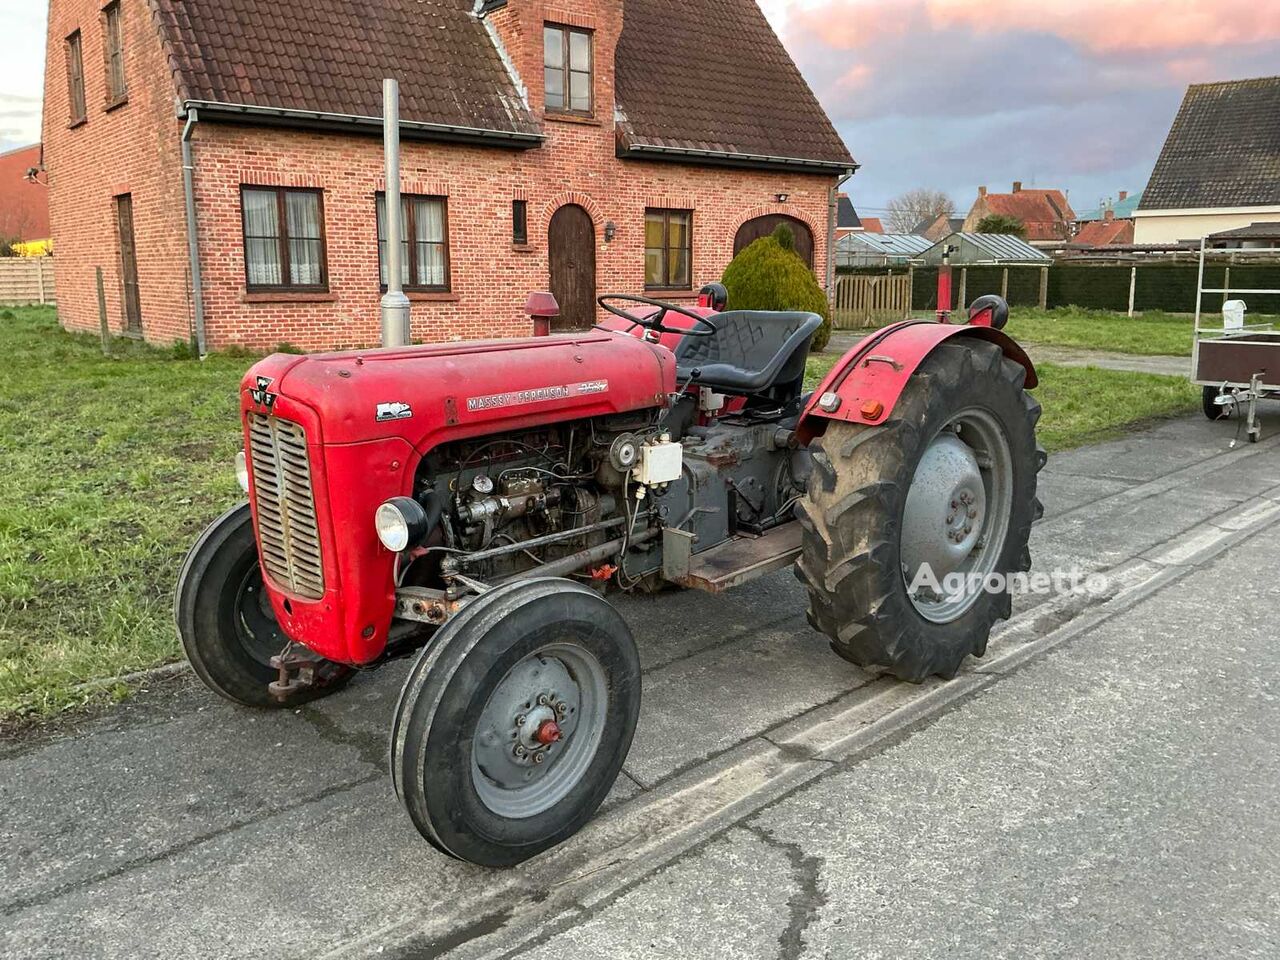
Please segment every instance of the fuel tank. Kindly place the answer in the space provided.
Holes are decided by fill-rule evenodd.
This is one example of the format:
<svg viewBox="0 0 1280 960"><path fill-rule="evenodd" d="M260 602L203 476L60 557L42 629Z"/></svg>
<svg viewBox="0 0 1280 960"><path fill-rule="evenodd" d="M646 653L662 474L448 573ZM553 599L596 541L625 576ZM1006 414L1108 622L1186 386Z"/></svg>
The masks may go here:
<svg viewBox="0 0 1280 960"><path fill-rule="evenodd" d="M331 660L357 665L375 660L386 647L394 606L396 556L377 539L373 521L376 508L390 497L411 495L420 458L440 443L666 405L675 387L675 358L665 347L615 333L593 331L575 335L469 342L303 356L273 355L253 366L242 381L241 408L249 473L249 492L268 597L283 632Z"/></svg>

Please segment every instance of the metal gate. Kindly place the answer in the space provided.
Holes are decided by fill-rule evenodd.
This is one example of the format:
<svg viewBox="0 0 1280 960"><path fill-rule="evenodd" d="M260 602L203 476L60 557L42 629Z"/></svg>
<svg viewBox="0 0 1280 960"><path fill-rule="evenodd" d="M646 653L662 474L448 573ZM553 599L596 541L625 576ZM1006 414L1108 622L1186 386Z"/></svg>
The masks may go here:
<svg viewBox="0 0 1280 960"><path fill-rule="evenodd" d="M834 327L843 329L872 326L904 319L910 316L913 280L911 273L877 275L863 274L844 275L837 278L834 311Z"/></svg>

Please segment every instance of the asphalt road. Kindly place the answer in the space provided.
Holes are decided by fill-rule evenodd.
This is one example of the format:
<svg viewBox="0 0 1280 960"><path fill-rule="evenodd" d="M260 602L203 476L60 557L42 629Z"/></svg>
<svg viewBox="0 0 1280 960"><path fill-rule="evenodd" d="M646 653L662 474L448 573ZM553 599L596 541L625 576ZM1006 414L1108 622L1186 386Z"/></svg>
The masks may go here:
<svg viewBox="0 0 1280 960"><path fill-rule="evenodd" d="M0 955L16 957L849 957L1269 957L1280 955L1280 655L1271 618L1280 607L1280 418L1269 414L1262 443L1227 449L1235 427L1191 418L1052 459L1041 478L1047 514L1032 536L1036 567L1106 572L1109 585L1098 594L1022 598L984 659L971 661L954 681L916 686L871 679L833 655L804 622L801 588L788 573L715 597L687 593L619 602L641 645L646 697L636 744L606 810L574 840L518 869L496 873L444 860L420 840L398 807L386 775L386 730L406 663L360 678L338 696L286 715L250 713L221 703L186 678L167 682L104 716L0 749Z"/></svg>

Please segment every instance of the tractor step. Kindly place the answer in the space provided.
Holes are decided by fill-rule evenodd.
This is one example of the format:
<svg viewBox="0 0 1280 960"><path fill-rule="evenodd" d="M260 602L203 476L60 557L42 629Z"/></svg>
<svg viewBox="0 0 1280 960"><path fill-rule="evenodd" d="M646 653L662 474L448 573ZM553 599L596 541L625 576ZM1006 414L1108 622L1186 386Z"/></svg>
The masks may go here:
<svg viewBox="0 0 1280 960"><path fill-rule="evenodd" d="M802 532L799 522L787 522L759 536L740 535L706 551L689 556L683 570L667 570L666 578L686 587L717 593L775 571L792 563L801 552ZM668 548L664 542L664 554Z"/></svg>

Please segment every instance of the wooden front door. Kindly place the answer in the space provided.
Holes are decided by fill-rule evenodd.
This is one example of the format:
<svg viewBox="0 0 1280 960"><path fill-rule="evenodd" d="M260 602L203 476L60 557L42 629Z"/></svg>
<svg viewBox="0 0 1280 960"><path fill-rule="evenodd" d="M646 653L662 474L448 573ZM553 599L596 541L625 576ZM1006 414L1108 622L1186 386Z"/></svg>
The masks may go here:
<svg viewBox="0 0 1280 960"><path fill-rule="evenodd" d="M588 212L579 205L566 205L558 209L551 219L548 238L550 289L559 304L560 314L552 328L559 330L586 329L596 320L595 300L596 292L595 235L594 225Z"/></svg>
<svg viewBox="0 0 1280 960"><path fill-rule="evenodd" d="M125 194L115 198L118 235L121 263L122 296L125 319L125 333L142 335L142 325L131 195Z"/></svg>
<svg viewBox="0 0 1280 960"><path fill-rule="evenodd" d="M772 234L779 224L785 223L791 230L795 239L795 251L812 270L814 257L814 243L812 233L808 226L798 219L782 214L771 214L749 220L740 227L735 238L734 249L734 256L755 240Z"/></svg>

